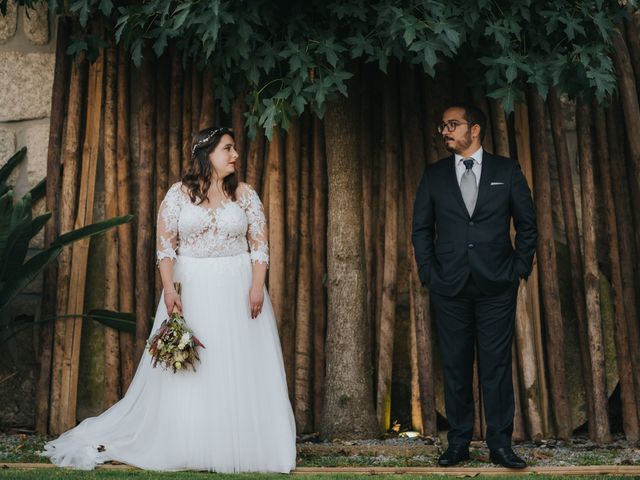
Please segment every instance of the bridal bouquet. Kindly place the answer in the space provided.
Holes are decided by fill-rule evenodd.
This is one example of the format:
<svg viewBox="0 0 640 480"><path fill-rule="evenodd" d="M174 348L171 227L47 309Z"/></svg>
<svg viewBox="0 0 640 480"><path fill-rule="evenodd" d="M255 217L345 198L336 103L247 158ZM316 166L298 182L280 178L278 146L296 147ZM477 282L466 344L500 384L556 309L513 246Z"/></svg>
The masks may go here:
<svg viewBox="0 0 640 480"><path fill-rule="evenodd" d="M169 318L164 320L156 332L147 342L147 349L152 358L153 368L159 364L165 369L172 368L174 373L181 369L190 367L195 371L195 363L200 361L197 349L199 347L205 348L198 338L194 335L192 330L187 326L185 320L175 307Z"/></svg>

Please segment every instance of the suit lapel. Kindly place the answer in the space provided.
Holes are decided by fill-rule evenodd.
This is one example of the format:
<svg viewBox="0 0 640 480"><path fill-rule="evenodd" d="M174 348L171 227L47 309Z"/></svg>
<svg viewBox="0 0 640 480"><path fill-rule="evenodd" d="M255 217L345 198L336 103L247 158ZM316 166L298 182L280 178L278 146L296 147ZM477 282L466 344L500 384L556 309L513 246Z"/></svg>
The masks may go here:
<svg viewBox="0 0 640 480"><path fill-rule="evenodd" d="M494 176L494 167L493 156L485 151L483 151L481 175L480 179L478 195L474 211L474 215L477 212L486 198L489 190L491 178Z"/></svg>
<svg viewBox="0 0 640 480"><path fill-rule="evenodd" d="M468 215L468 211L464 202L463 198L461 194L460 187L457 179L455 159L455 156L451 156L449 162L449 174L448 174L451 184L452 184L451 189L455 197L463 211Z"/></svg>

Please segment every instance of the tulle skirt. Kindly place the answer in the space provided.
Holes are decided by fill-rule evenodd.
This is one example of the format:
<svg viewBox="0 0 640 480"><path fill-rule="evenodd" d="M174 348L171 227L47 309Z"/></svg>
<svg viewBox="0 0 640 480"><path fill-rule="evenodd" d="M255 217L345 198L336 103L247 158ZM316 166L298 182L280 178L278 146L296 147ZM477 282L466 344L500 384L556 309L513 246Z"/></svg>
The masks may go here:
<svg viewBox="0 0 640 480"><path fill-rule="evenodd" d="M229 257L199 258L179 256L174 269L174 278L182 284L183 314L187 324L206 347L199 351L201 360L196 371L180 371L176 373L152 367L148 353L143 356L129 389L121 400L99 416L87 419L55 440L47 443L43 454L57 465L86 469L113 460L149 470L200 470L220 472L288 472L295 468L295 423L289 400L278 334L273 309L266 291L262 314L251 320L248 294L252 278L251 263L247 253ZM161 298L152 330L152 334L167 316L166 308Z"/></svg>

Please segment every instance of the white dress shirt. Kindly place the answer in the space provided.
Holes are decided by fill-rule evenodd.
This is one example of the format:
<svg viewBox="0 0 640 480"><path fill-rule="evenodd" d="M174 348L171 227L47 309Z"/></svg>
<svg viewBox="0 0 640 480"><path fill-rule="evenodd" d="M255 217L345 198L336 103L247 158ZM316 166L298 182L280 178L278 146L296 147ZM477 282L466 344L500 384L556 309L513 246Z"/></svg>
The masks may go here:
<svg viewBox="0 0 640 480"><path fill-rule="evenodd" d="M456 168L456 172L458 184L459 185L463 174L466 170L466 166L464 165L463 160L467 158L473 158L474 162L472 170L475 175L477 183L479 187L482 166L483 148L481 147L469 157L463 157L458 154L454 154L454 159Z"/></svg>

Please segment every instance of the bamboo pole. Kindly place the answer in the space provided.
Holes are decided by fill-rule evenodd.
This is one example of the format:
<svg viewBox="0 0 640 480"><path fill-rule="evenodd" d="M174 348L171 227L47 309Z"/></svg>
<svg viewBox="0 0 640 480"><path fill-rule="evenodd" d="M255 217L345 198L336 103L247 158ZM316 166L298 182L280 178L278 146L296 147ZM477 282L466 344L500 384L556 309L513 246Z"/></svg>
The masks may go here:
<svg viewBox="0 0 640 480"><path fill-rule="evenodd" d="M183 88L182 92L182 174L189 168L191 161L191 146L192 138L191 134L192 124L191 86L191 80L192 70L188 64L183 70L182 81Z"/></svg>
<svg viewBox="0 0 640 480"><path fill-rule="evenodd" d="M626 43L628 47L631 62L636 79L640 77L640 12L636 10L630 13L629 17L624 19L624 22L626 34Z"/></svg>
<svg viewBox="0 0 640 480"><path fill-rule="evenodd" d="M117 51L115 47L109 47L106 51L106 76L103 147L104 167L105 217L110 218L117 216L117 148L116 144L117 128L116 96L117 72ZM119 338L118 331L112 328L104 327L104 387L103 408L108 408L119 400L120 371L120 363ZM111 229L105 233L106 246L105 255L105 288L104 307L109 310L118 310L118 239L117 230Z"/></svg>
<svg viewBox="0 0 640 480"><path fill-rule="evenodd" d="M610 154L612 179L617 179L617 186L613 191L615 203L615 210L619 239L619 251L621 259L622 293L624 300L624 308L627 321L628 340L633 365L640 365L640 326L637 321L638 313L636 304L634 268L636 264L635 249L633 238L633 223L630 208L627 182L622 180L627 178L623 149L623 133L619 126L623 120L619 105L616 100L607 110L606 115L607 132ZM640 415L640 369L636 368L633 371L636 396L636 408Z"/></svg>
<svg viewBox="0 0 640 480"><path fill-rule="evenodd" d="M156 90L155 101L155 170L154 203L152 211L157 212L164 197L169 187L169 125L170 73L169 55L164 55L156 60L155 85ZM162 281L159 269L153 269L155 281L155 294L152 298L154 306L159 302L162 291Z"/></svg>
<svg viewBox="0 0 640 480"><path fill-rule="evenodd" d="M97 60L89 66L89 75L87 101L87 124L82 154L82 166L78 206L74 230L92 223L100 136L100 127L103 85L104 53L101 49ZM82 318L71 318L64 320L66 324L63 351L63 360L61 376L60 419L59 426L64 432L76 425L77 384L78 380L82 323ZM71 313L79 313L83 311L86 280L86 272L89 249L89 239L83 239L72 244L71 265L69 280L69 294L67 311Z"/></svg>
<svg viewBox="0 0 640 480"><path fill-rule="evenodd" d="M380 148L377 153L377 162L378 190L376 193L376 202L377 213L375 237L375 250L376 254L375 275L375 305L374 330L375 334L372 340L373 348L373 358L376 366L379 363L380 337L381 330L380 325L382 310L383 282L385 255L385 233L386 211L386 183L388 179L386 174L385 141L384 133L380 132L382 138ZM380 111L381 118L384 118L384 112ZM374 378L374 382L378 381L377 374ZM380 123L384 126L385 123L383 119ZM377 383L373 386L377 389Z"/></svg>
<svg viewBox="0 0 640 480"><path fill-rule="evenodd" d="M60 233L65 233L72 230L77 208L76 199L78 191L77 178L81 162L81 142L83 101L85 85L87 74L84 54L80 54L72 64L69 89L66 127L63 150L63 170L60 212ZM65 340L66 321L60 321L55 323L55 330L50 400L49 430L52 435L62 433L63 429L61 423L61 378L63 363ZM58 258L58 269L57 282L58 290L56 311L59 315L66 314L69 294L68 283L71 266L71 249L65 247Z"/></svg>
<svg viewBox="0 0 640 480"><path fill-rule="evenodd" d="M326 308L326 286L324 280L327 272L326 265L326 250L327 180L324 144L323 126L317 116L313 115L312 135L311 176L314 186L311 193L311 238L312 304L314 325L313 338L314 363L313 368L313 414L315 431L319 429L323 408L325 368Z"/></svg>
<svg viewBox="0 0 640 480"><path fill-rule="evenodd" d="M180 180L181 162L182 101L183 70L181 65L179 52L174 45L171 45L169 50L170 58L170 63L169 120L168 149L169 147L169 171L168 186Z"/></svg>
<svg viewBox="0 0 640 480"><path fill-rule="evenodd" d="M611 442L607 402L606 374L604 352L604 340L600 307L599 284L599 271L597 258L596 241L595 194L590 117L590 109L588 103L578 98L576 105L576 127L578 134L578 139L581 179L583 240L584 246L584 282L588 324L588 330L592 367L592 376L594 415L591 421L595 422L592 439L599 443Z"/></svg>
<svg viewBox="0 0 640 480"><path fill-rule="evenodd" d="M482 440L484 437L484 424L482 402L482 392L479 379L478 350L477 343L474 349L475 349L473 369L472 385L474 405L474 421L472 438L476 440Z"/></svg>
<svg viewBox="0 0 640 480"><path fill-rule="evenodd" d="M616 355L620 388L623 430L628 441L635 442L640 438L639 421L632 369L632 361L631 357L623 291L618 238L618 231L613 191L616 186L612 181L610 160L606 129L606 124L603 108L595 105L593 109L595 113L595 136L599 161L601 186L604 199L604 210L606 214L608 251L611 262L611 280L615 311L615 319L614 326L615 332Z"/></svg>
<svg viewBox="0 0 640 480"><path fill-rule="evenodd" d="M491 108L486 96L478 96L473 102L481 109L484 114L486 119L486 123L484 135L484 139L482 141L483 148L491 152L496 152L494 145L493 139L494 135L492 121L491 123L492 113Z"/></svg>
<svg viewBox="0 0 640 480"><path fill-rule="evenodd" d="M379 328L382 278L384 257L384 198L385 194L384 187L385 174L384 161L384 102L374 102L372 106L372 122L373 152L371 160L372 164L372 177L371 181L372 195L372 208L376 214L372 222L371 229L374 259L372 266L372 275L370 279L371 289L371 307L368 325L371 333L369 341L371 348L371 365L377 365L378 354ZM376 72L369 86L375 89L371 95L381 99L386 84L381 79L382 73ZM374 374L374 388L376 388L377 378Z"/></svg>
<svg viewBox="0 0 640 480"><path fill-rule="evenodd" d="M128 92L129 62L127 52L122 45L119 50L118 61L117 98L117 185L118 215L131 214L131 194L129 134L129 96ZM117 227L118 236L119 260L118 278L119 292L119 309L124 312L134 312L134 250L132 230L132 225L128 223ZM120 332L121 391L124 396L133 378L135 365L134 360L135 349L134 342L134 334L129 332Z"/></svg>
<svg viewBox="0 0 640 480"><path fill-rule="evenodd" d="M146 159L153 159L155 154L154 143L155 137L154 122L155 118L154 79L154 69L151 61L152 55L150 50L144 55L139 74L138 118L139 152L140 163L137 169L137 177L138 189L136 199L138 210L136 226L136 257L135 284L136 300L135 304L136 322L135 350L137 358L141 358L143 354L150 327L149 319L153 310L153 299L150 287L153 276L152 266L155 247L153 232L154 219L153 194L154 163Z"/></svg>
<svg viewBox="0 0 640 480"><path fill-rule="evenodd" d="M385 195L381 186L384 175L384 170L381 166L383 161L384 141L383 129L384 119L383 111L384 107L383 102L370 102L372 110L370 120L373 151L370 158L371 178L371 207L373 216L371 221L370 242L372 251L371 276L368 280L368 285L370 289L370 306L368 312L368 327L370 334L369 343L371 354L371 365L375 367L378 355L379 313L379 304L378 288L384 254L384 239L383 235L384 211L380 211L380 207L383 203L380 197ZM380 99L382 95L382 82L376 81L371 83L375 90L370 94ZM374 375L374 389L377 379ZM375 74L380 77L380 71ZM367 162L363 162L364 169Z"/></svg>
<svg viewBox="0 0 640 480"><path fill-rule="evenodd" d="M627 142L630 165L627 175L629 179L632 204L632 210L635 226L635 236L636 250L640 252L640 228L636 227L640 225L640 136L636 134L640 119L640 108L636 83L627 46L622 36L618 33L614 33L612 37L613 51L619 91L627 134L626 138Z"/></svg>
<svg viewBox="0 0 640 480"><path fill-rule="evenodd" d="M156 104L155 113L155 190L154 212L158 210L166 192L170 186L169 179L169 136L170 86L169 82L171 78L170 66L168 56L165 55L156 60L155 86L156 90L155 100Z"/></svg>
<svg viewBox="0 0 640 480"><path fill-rule="evenodd" d="M525 412L522 407L523 389L525 398L531 403L533 420L530 431L532 438L542 438L542 428L538 404L539 392L537 388L538 376L536 369L534 339L531 328L531 319L527 306L527 296L528 283L521 282L518 289L515 331L512 356L512 378L515 406L513 440L524 440L526 436L524 416ZM492 127L494 150L499 155L511 158L508 127L504 110L500 100L491 100L488 106L489 116ZM522 349L527 355L527 362L518 361L518 357ZM525 386L520 378L520 373L530 381ZM523 331L529 329L529 336L523 335ZM512 239L515 233L512 225L511 231Z"/></svg>
<svg viewBox="0 0 640 480"><path fill-rule="evenodd" d="M590 394L593 390L590 354L587 323L586 302L584 290L582 257L580 247L580 239L574 194L574 185L566 137L562 119L563 115L559 97L556 88L551 88L548 97L548 104L557 162L557 167L560 185L560 190L570 264L572 298L577 320L578 328L580 358L582 367L582 377L586 393L587 413L589 419L595 419L593 398ZM591 432L595 424L592 420L588 425Z"/></svg>
<svg viewBox="0 0 640 480"><path fill-rule="evenodd" d="M511 156L510 151L507 120L501 100L493 99L489 102L490 119L493 129L493 141L495 153L502 156L509 157Z"/></svg>
<svg viewBox="0 0 640 480"><path fill-rule="evenodd" d="M246 180L262 197L262 179L264 164L264 130L258 127L255 137L249 140L249 142L247 157Z"/></svg>
<svg viewBox="0 0 640 480"><path fill-rule="evenodd" d="M202 89L202 101L200 110L199 125L199 130L215 126L216 122L214 73L212 65L207 65L203 74Z"/></svg>
<svg viewBox="0 0 640 480"><path fill-rule="evenodd" d="M536 91L528 89L528 100L531 128L531 150L534 160L534 197L536 205L539 238L537 251L541 281L542 299L546 321L547 355L551 385L551 397L557 436L563 439L568 438L572 431L571 413L569 406L565 359L564 334L559 295L555 244L553 231L551 189L549 171L549 152L547 142L544 106L542 99Z"/></svg>
<svg viewBox="0 0 640 480"><path fill-rule="evenodd" d="M270 207L269 198L269 179L270 175L269 160L269 148L265 146L264 159L264 170L262 179L261 184L261 189L263 202L266 207L265 210L265 214L268 222L270 217L270 213L269 211ZM269 278L267 275L267 283L269 282Z"/></svg>
<svg viewBox="0 0 640 480"><path fill-rule="evenodd" d="M425 129L427 137L426 146L426 154L427 164L431 165L439 159L451 155L445 148L441 135L437 131L437 126L440 122L445 109L449 107L453 102L451 91L451 84L444 80L450 73L448 67L445 67L444 71L439 73L435 79L427 76L423 76L422 89L423 110L425 113Z"/></svg>
<svg viewBox="0 0 640 480"><path fill-rule="evenodd" d="M522 409L522 401L520 388L519 367L515 340L512 345L512 382L514 394L514 403L515 407L513 428L512 439L515 441L523 441L526 437L526 433L524 425L524 415Z"/></svg>
<svg viewBox="0 0 640 480"><path fill-rule="evenodd" d="M301 173L300 159L301 151L301 127L299 117L292 120L285 138L285 171L282 185L286 185L285 194L285 232L284 245L285 249L284 268L287 273L284 277L283 292L287 301L283 303L283 320L282 324L287 326L283 332L283 347L287 349L283 354L284 358L288 358L290 362L284 364L288 367L287 376L290 394L294 395L294 379L296 386L298 382L297 359L298 352L296 327L298 322L296 313L298 309L296 298L299 283L297 278L299 255L299 241L302 215L300 211L301 198ZM307 332L302 332L303 337Z"/></svg>
<svg viewBox="0 0 640 480"><path fill-rule="evenodd" d="M191 72L191 138L200 131L199 127L201 110L203 93L203 73L198 70L197 63L195 60L191 64L192 69Z"/></svg>
<svg viewBox="0 0 640 480"><path fill-rule="evenodd" d="M285 162L280 129L274 127L272 139L269 145L267 164L268 172L268 201L266 200L269 210L269 246L270 250L269 289L270 295L277 321L283 350L283 357L286 371L290 371L292 360L290 353L290 344L284 342L290 342L292 330L291 320L285 317L285 299L286 295L285 276L285 192L284 188L285 168Z"/></svg>
<svg viewBox="0 0 640 480"><path fill-rule="evenodd" d="M374 117L372 102L362 101L360 105L360 122L359 126L360 152L363 164L362 175L363 217L363 223L366 293L366 314L371 324L375 311L374 300L375 296L374 267L374 231L375 226L373 181L375 166L374 158L375 154L374 149L373 121ZM362 98L366 99L371 98L372 90L370 82L363 73L360 87L362 91ZM370 338L367 343L372 343Z"/></svg>
<svg viewBox="0 0 640 480"><path fill-rule="evenodd" d="M520 287L518 291L516 318L516 326L517 362L520 367L522 380L521 390L523 397L526 430L532 440L537 441L545 437L540 401L541 396L540 381L540 373L537 369L537 364L534 326L527 307L528 299L528 289Z"/></svg>
<svg viewBox="0 0 640 480"><path fill-rule="evenodd" d="M65 108L68 96L63 93L68 90L70 73L70 58L66 53L66 43L68 36L68 29L65 21L58 17L57 22L57 30L54 77L52 90L51 109L47 157L46 196L46 210L51 212L52 216L45 226L45 245L50 246L60 232L60 211L59 207L61 194L62 149L64 128ZM36 388L35 431L41 434L46 434L48 430L49 404L52 370L54 323L48 322L42 325L40 332L39 364L38 377ZM45 318L56 314L57 290L56 286L57 266L55 262L45 267L41 316Z"/></svg>
<svg viewBox="0 0 640 480"><path fill-rule="evenodd" d="M400 84L403 163L404 223L405 238L409 268L410 333L412 381L412 417L414 428L418 428L425 435L437 435L432 339L431 322L426 291L422 288L418 274L412 242L412 228L413 206L417 192L418 183L426 166L426 155L417 96L419 92L414 70L405 67Z"/></svg>
<svg viewBox="0 0 640 480"><path fill-rule="evenodd" d="M378 362L377 377L377 416L380 427L384 432L390 428L391 402L391 391L396 301L397 291L398 229L399 162L397 143L400 137L397 86L395 82L397 77L394 66L390 66L388 85L384 92L384 138L385 142L384 155L385 174L386 178L384 199L385 209L384 244L384 259L382 292L380 313Z"/></svg>
<svg viewBox="0 0 640 480"><path fill-rule="evenodd" d="M239 179L244 181L247 159L246 143L245 120L244 114L246 109L246 102L244 92L235 98L232 104L232 110L231 114L232 118L232 126L234 133L236 148L239 154L236 164L236 171Z"/></svg>
<svg viewBox="0 0 640 480"><path fill-rule="evenodd" d="M295 397L294 408L297 430L301 432L313 431L312 374L313 340L312 311L312 283L311 262L310 185L310 173L309 116L305 114L302 126L301 145L300 183L298 187L300 192L299 238L300 244L299 255L296 255L298 262L297 291L295 297L296 312L295 317ZM289 137L287 143L287 152L290 153ZM288 202L288 214L293 204ZM287 168L291 159L287 158ZM291 180L288 168L287 175ZM295 267L288 264L289 269ZM292 135L291 128L288 135ZM287 246L287 253L291 250Z"/></svg>

